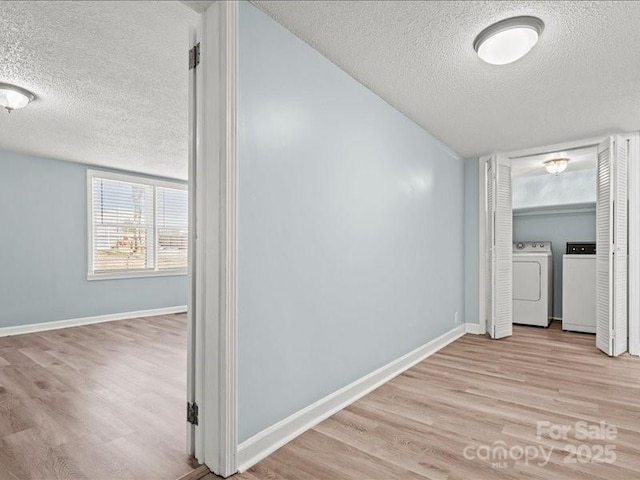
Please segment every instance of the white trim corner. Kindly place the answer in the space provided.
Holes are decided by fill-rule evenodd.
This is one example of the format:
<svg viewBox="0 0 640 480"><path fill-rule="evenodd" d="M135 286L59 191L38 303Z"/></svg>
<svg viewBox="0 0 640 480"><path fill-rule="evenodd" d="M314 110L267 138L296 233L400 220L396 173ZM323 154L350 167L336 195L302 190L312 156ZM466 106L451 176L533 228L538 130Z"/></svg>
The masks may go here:
<svg viewBox="0 0 640 480"><path fill-rule="evenodd" d="M482 335L486 333L482 327L483 326L478 323L465 323L465 333L469 334L478 335Z"/></svg>

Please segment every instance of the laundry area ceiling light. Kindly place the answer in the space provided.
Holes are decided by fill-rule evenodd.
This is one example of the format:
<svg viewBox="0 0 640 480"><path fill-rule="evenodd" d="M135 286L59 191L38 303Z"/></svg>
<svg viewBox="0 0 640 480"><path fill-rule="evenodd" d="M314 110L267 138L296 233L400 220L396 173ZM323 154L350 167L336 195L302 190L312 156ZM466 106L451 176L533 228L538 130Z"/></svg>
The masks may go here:
<svg viewBox="0 0 640 480"><path fill-rule="evenodd" d="M26 107L29 103L35 99L35 95L27 90L17 86L0 82L0 106L11 112L12 110L19 109Z"/></svg>
<svg viewBox="0 0 640 480"><path fill-rule="evenodd" d="M498 22L486 28L475 38L473 46L481 59L486 62L493 65L502 65L511 63L521 58L529 52L537 42L544 28L544 23L540 18L529 16L520 16L506 19Z"/></svg>
<svg viewBox="0 0 640 480"><path fill-rule="evenodd" d="M567 169L568 164L570 160L569 158L556 158L558 159L553 159L545 161L544 165L547 171L552 174L557 175L563 172Z"/></svg>

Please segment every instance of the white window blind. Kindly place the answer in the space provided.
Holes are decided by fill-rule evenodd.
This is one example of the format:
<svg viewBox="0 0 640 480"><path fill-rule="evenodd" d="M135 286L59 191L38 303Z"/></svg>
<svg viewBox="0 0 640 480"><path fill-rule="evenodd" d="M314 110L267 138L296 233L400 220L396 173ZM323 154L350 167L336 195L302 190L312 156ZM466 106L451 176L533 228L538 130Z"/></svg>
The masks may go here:
<svg viewBox="0 0 640 480"><path fill-rule="evenodd" d="M158 245L157 250L158 270L187 269L188 223L188 204L187 191L178 189L163 187L156 187L156 210Z"/></svg>
<svg viewBox="0 0 640 480"><path fill-rule="evenodd" d="M188 196L184 185L151 180L141 177L90 171L88 176L89 200L89 278L112 278L161 274L186 273L188 240Z"/></svg>

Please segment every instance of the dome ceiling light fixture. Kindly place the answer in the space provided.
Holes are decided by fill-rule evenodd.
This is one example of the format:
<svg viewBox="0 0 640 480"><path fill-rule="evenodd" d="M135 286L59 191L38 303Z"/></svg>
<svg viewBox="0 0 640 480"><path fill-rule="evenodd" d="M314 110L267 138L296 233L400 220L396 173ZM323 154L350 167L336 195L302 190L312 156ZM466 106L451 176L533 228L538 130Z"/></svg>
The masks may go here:
<svg viewBox="0 0 640 480"><path fill-rule="evenodd" d="M20 109L26 107L29 103L35 99L35 95L27 90L17 86L5 83L0 83L0 107L4 108L9 112L16 109Z"/></svg>
<svg viewBox="0 0 640 480"><path fill-rule="evenodd" d="M543 163L547 171L552 174L557 175L565 171L567 167L570 160L569 158L558 158L554 159L548 160Z"/></svg>
<svg viewBox="0 0 640 480"><path fill-rule="evenodd" d="M516 61L526 55L535 45L544 28L544 23L541 19L531 16L519 16L502 20L484 29L478 34L473 43L473 48L484 62L494 65L505 65Z"/></svg>

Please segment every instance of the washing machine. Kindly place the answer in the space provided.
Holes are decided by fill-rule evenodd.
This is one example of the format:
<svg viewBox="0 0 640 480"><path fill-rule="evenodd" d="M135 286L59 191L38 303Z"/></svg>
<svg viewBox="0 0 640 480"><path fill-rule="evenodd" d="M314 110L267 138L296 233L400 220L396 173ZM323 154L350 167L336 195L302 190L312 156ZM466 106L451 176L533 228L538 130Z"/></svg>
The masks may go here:
<svg viewBox="0 0 640 480"><path fill-rule="evenodd" d="M525 242L514 242L513 247L513 323L518 324L548 327L552 318L553 296L553 259L550 241L527 241Z"/></svg>

